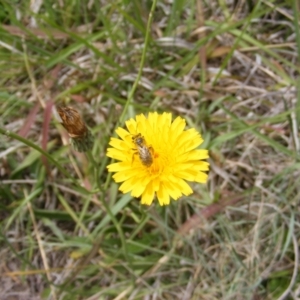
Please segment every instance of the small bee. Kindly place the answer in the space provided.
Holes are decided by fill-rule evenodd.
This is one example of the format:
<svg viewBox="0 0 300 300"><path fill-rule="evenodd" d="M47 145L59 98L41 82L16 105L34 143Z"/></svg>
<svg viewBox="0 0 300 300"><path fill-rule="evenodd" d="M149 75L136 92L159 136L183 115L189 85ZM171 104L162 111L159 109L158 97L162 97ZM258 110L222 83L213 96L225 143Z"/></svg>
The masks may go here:
<svg viewBox="0 0 300 300"><path fill-rule="evenodd" d="M136 153L137 154L138 154L141 161L143 165L144 165L147 167L151 166L151 165L153 162L153 158L152 153L153 155L153 151L152 147L148 147L146 144L144 137L139 133L132 137L132 140L135 145L137 150Z"/></svg>

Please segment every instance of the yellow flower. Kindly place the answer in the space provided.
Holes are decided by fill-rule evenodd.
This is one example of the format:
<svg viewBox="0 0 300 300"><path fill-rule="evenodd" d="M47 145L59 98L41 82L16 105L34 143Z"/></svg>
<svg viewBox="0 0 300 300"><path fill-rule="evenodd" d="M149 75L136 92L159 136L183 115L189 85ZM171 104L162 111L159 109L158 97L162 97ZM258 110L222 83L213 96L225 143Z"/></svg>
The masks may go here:
<svg viewBox="0 0 300 300"><path fill-rule="evenodd" d="M160 205L168 205L170 202L170 197L175 200L184 195L190 195L193 191L186 181L206 183L208 175L204 172L209 170L209 163L201 160L208 158L208 151L203 149L196 149L203 141L201 135L193 128L185 130L186 123L184 119L177 117L172 123L172 117L171 113L167 113L159 114L156 112L149 113L147 118L144 114L137 115L135 119L129 119L126 123L127 130L119 127L116 132L121 139L111 138L109 144L112 148L107 148L107 156L120 161L107 166L109 172L117 172L112 176L117 183L123 182L119 189L124 193L131 192L132 197L141 197L141 204L151 205L156 194Z"/></svg>

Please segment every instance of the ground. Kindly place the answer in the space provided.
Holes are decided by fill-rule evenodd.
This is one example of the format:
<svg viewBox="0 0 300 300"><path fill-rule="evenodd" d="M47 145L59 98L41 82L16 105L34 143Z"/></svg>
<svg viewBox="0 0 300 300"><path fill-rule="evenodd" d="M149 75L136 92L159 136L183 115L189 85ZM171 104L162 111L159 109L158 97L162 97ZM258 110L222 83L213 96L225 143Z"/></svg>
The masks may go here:
<svg viewBox="0 0 300 300"><path fill-rule="evenodd" d="M300 64L299 3L274 1L126 1L61 1L1 2L1 25L0 170L0 299L254 299L300 299L299 270L299 149L299 74ZM117 127L125 127L125 121L142 113L151 112L171 112L174 120L178 115L186 120L187 128L195 128L203 137L202 149L208 149L210 169L207 184L190 183L194 193L160 207L156 199L151 206L141 205L139 199L120 192L106 166L112 162L105 154ZM72 132L58 115L59 107L71 107L79 114L81 130ZM69 139L81 137L75 142L76 152Z"/></svg>

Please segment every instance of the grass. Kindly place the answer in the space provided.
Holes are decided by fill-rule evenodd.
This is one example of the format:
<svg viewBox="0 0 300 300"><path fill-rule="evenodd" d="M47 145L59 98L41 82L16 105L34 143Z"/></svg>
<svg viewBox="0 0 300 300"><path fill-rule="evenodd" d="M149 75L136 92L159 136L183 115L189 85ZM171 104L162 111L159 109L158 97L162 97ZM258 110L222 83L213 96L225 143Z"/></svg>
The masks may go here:
<svg viewBox="0 0 300 300"><path fill-rule="evenodd" d="M194 1L90 1L67 0L37 2L1 1L0 96L0 256L0 299L16 296L20 299L269 299L299 299L299 293L299 178L299 63L299 6L297 1L260 1L256 2ZM161 208L156 201L151 207L140 206L138 199L122 194L106 170L109 160L105 155L108 142L117 126L122 126L128 118L150 111L167 111L185 118L189 127L195 127L204 137L204 148L209 149L211 168L207 185L193 185L194 194ZM94 148L87 154L78 153L70 147L66 132L53 114L53 107L60 104L71 105L79 111L95 137Z"/></svg>

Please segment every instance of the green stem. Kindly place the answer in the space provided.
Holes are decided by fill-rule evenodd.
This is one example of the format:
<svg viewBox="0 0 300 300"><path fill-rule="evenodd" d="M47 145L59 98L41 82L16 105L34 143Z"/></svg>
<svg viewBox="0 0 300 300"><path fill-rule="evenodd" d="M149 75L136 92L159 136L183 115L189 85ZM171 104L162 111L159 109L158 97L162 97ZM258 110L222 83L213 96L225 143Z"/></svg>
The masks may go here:
<svg viewBox="0 0 300 300"><path fill-rule="evenodd" d="M138 74L134 83L130 91L122 113L119 119L119 121L116 127L116 129L119 125L124 123L125 116L127 112L130 103L132 103L134 94L141 78L144 65L146 57L146 55L148 47L149 39L150 41L151 26L153 18L154 11L156 7L157 3L157 0L154 0L152 4L148 19L146 30L146 32L144 46L140 63Z"/></svg>
<svg viewBox="0 0 300 300"><path fill-rule="evenodd" d="M128 255L126 244L126 240L123 232L120 225L117 220L115 216L112 212L109 206L105 200L104 195L105 195L104 191L107 190L107 186L103 189L100 184L98 176L98 165L90 151L86 152L88 158L94 169L94 181L95 181L98 188L102 193L100 199L101 202L104 207L106 212L109 216L113 223L119 235L122 245L123 251L124 249L124 254L128 262L130 262ZM101 241L103 237L102 238L102 235L94 241L94 244L100 244L99 241Z"/></svg>
<svg viewBox="0 0 300 300"><path fill-rule="evenodd" d="M138 74L134 83L130 91L122 113L116 125L116 128L123 124L129 105L133 101L133 97L138 85L142 75L143 68L145 63L146 55L150 37L152 20L153 20L153 14L157 4L157 0L154 0L150 11L147 24L146 31L144 46L140 63ZM122 230L115 217L112 213L110 209L103 196L102 195L101 200L104 207L109 215L117 230L119 234L121 240L122 246L127 262L131 263L130 262L128 255L126 244L126 240ZM106 191L111 178L111 174L107 179L104 186L104 190ZM100 190L101 190L99 186L98 179L96 178L97 183Z"/></svg>
<svg viewBox="0 0 300 300"><path fill-rule="evenodd" d="M5 129L0 127L0 134L6 135L7 136L11 138L19 141L31 148L35 149L43 155L51 162L68 178L73 182L77 184L76 180L72 177L70 175L58 162L54 159L53 158L49 153L45 151L37 145L27 139L26 139L22 137L17 134Z"/></svg>

